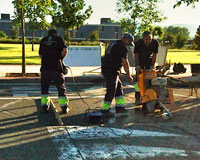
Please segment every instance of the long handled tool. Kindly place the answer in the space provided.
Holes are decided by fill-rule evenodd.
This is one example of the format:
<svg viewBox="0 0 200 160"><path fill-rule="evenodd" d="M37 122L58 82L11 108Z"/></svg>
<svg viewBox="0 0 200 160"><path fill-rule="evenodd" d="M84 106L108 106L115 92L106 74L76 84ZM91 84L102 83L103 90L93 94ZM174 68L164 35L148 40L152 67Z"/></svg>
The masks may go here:
<svg viewBox="0 0 200 160"><path fill-rule="evenodd" d="M164 113L163 113L162 117L167 120L168 119L172 117L172 115L170 111L166 108L160 100L158 100L159 105L164 109Z"/></svg>
<svg viewBox="0 0 200 160"><path fill-rule="evenodd" d="M50 100L50 105L54 113L56 118L58 121L60 126L64 126L64 124L61 119L59 115L58 111L55 106L52 100Z"/></svg>

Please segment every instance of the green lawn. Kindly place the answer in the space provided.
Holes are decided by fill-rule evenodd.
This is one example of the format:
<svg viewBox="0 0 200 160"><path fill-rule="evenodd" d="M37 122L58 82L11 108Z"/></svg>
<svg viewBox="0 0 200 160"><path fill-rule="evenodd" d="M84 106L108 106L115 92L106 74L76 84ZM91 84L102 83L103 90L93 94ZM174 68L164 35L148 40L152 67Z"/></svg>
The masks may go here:
<svg viewBox="0 0 200 160"><path fill-rule="evenodd" d="M0 44L0 64L21 64L22 60L22 45L20 44ZM26 56L26 64L40 64L40 59L38 55L39 45L34 45L34 50L36 51L32 51L32 45L30 44L26 44L25 52Z"/></svg>
<svg viewBox="0 0 200 160"><path fill-rule="evenodd" d="M22 54L21 52L22 48L21 44L0 44L0 64L21 64ZM167 57L167 61L169 61L170 59L171 64L176 63L182 63L186 64L193 63L200 63L200 51L188 50L173 49L169 49L168 52ZM31 44L26 44L26 64L40 64L40 57L39 59L38 53L39 45L34 45L35 50L33 53L31 50Z"/></svg>
<svg viewBox="0 0 200 160"><path fill-rule="evenodd" d="M185 64L187 64L200 63L200 51L190 50L173 49L172 49L169 49L167 55L167 60L168 62L170 59L171 64L175 63L180 63L178 62Z"/></svg>

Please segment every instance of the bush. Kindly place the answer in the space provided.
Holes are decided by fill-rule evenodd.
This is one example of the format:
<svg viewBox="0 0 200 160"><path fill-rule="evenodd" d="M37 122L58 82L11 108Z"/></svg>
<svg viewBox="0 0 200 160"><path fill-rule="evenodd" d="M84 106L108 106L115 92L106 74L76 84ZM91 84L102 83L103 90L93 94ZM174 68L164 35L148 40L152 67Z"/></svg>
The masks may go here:
<svg viewBox="0 0 200 160"><path fill-rule="evenodd" d="M100 42L98 41L90 42L92 41L87 41L75 42L75 41L67 43L67 41L65 41L67 45L68 44L70 46L99 46L100 44ZM0 43L13 44L20 44L22 43L21 39L16 39L4 38L0 38ZM36 44L40 44L42 38L38 38L40 39L35 39L34 43ZM27 39L25 39L25 43L27 44L31 44L31 40Z"/></svg>
<svg viewBox="0 0 200 160"><path fill-rule="evenodd" d="M0 38L7 38L6 32L5 34L3 31L2 31L0 31Z"/></svg>
<svg viewBox="0 0 200 160"><path fill-rule="evenodd" d="M12 39L18 39L18 28L12 28L10 36Z"/></svg>
<svg viewBox="0 0 200 160"><path fill-rule="evenodd" d="M0 43L13 44L21 44L22 42L22 40L20 39L10 39L2 38L4 39L0 39ZM27 39L25 39L25 43L28 44L30 44L30 41Z"/></svg>
<svg viewBox="0 0 200 160"><path fill-rule="evenodd" d="M67 45L71 46L99 46L100 45L99 41L93 41L95 42L87 41L82 41L80 42L69 42L69 44ZM67 44L67 42L65 43Z"/></svg>
<svg viewBox="0 0 200 160"><path fill-rule="evenodd" d="M99 31L93 31L90 35L90 40L93 41L97 41L98 39L98 35L99 37L98 32Z"/></svg>

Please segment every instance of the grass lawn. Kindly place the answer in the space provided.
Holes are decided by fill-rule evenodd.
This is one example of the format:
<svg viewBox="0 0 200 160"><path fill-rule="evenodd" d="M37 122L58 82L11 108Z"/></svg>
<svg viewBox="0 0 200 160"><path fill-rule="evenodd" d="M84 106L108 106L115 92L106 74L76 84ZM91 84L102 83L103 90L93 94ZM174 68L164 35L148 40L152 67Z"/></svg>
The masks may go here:
<svg viewBox="0 0 200 160"><path fill-rule="evenodd" d="M0 44L0 64L21 64L22 55L21 51L22 49L22 45L20 44ZM176 63L182 63L186 64L195 63L200 63L200 51L189 50L173 49L169 49L168 52L167 57L167 61L169 61L170 59L171 64ZM32 48L31 44L26 44L26 51L25 49L26 55L26 64L40 64L40 59L38 55L39 44L34 45L35 51L32 52L31 49Z"/></svg>
<svg viewBox="0 0 200 160"><path fill-rule="evenodd" d="M22 62L22 45L20 44L0 44L0 64L21 64ZM25 52L26 58L26 64L40 64L40 59L38 54L39 46L40 45L36 44L34 46L34 50L36 50L32 52L32 45L30 44L26 44Z"/></svg>
<svg viewBox="0 0 200 160"><path fill-rule="evenodd" d="M189 50L173 49L169 49L167 55L167 61L169 61L170 59L171 64L176 63L180 63L178 62L185 64L195 64L200 63L200 51L193 50Z"/></svg>

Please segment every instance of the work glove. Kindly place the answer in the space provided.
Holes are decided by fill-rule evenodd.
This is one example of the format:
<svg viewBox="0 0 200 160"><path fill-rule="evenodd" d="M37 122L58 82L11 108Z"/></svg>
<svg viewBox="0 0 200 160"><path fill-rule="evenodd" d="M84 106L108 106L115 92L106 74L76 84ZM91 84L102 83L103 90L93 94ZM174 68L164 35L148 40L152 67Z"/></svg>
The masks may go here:
<svg viewBox="0 0 200 160"><path fill-rule="evenodd" d="M141 71L141 67L140 66L136 66L136 73L138 73L138 75Z"/></svg>

